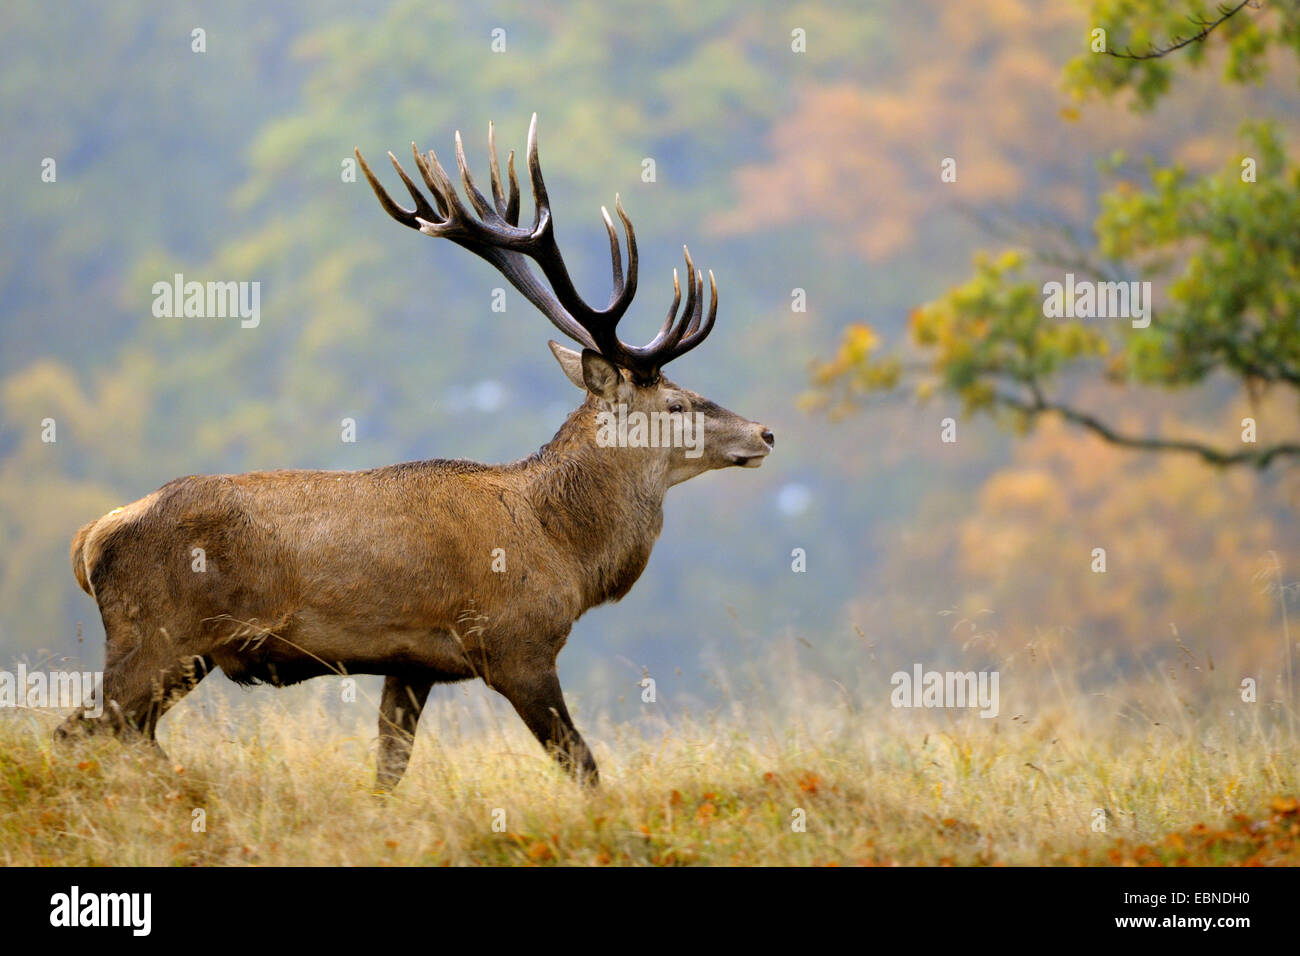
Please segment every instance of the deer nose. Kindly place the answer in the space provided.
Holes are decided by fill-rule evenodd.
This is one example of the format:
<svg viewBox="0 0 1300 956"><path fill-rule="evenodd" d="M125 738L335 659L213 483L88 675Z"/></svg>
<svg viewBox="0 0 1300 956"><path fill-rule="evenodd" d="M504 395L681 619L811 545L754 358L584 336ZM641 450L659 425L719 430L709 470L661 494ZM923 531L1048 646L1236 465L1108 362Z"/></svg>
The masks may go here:
<svg viewBox="0 0 1300 956"><path fill-rule="evenodd" d="M774 448L774 435L770 429L764 428L761 433L761 437L763 440L769 447Z"/></svg>

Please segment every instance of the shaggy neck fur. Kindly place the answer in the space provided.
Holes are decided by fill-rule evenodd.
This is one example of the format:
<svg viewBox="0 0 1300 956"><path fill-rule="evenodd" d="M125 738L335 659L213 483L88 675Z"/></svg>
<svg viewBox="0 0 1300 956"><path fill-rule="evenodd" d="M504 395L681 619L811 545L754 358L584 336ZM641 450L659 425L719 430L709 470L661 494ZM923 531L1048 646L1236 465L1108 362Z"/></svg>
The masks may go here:
<svg viewBox="0 0 1300 956"><path fill-rule="evenodd" d="M622 598L644 569L663 524L662 506L667 487L667 460L655 449L601 447L596 444L596 417L603 407L591 396L570 415L553 439L523 463L529 476L528 490L537 516L548 534L580 556L585 608Z"/></svg>

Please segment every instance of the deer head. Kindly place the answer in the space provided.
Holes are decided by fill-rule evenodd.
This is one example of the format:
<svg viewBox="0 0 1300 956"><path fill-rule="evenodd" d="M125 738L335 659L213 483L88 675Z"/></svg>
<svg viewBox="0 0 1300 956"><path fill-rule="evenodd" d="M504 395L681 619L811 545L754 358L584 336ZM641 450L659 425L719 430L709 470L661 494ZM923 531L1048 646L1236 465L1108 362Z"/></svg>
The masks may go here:
<svg viewBox="0 0 1300 956"><path fill-rule="evenodd" d="M627 235L628 259L625 278L619 237L607 209L601 208L611 247L613 290L606 308L593 308L577 293L556 243L554 222L538 158L536 113L528 133L527 166L536 210L531 228L519 227L520 193L511 150L506 163L508 191L503 186L491 123L489 127L491 201L476 187L468 168L459 131L455 137L457 163L463 187L477 215L470 215L432 149L425 156L412 144L413 159L433 199L432 205L392 154L388 156L416 205L409 210L394 202L357 150L357 158L382 207L398 222L429 236L447 238L489 262L565 335L583 347L578 351L548 343L565 374L599 409L597 443L636 448L659 461L669 486L711 469L733 466L758 467L775 443L771 431L665 379L661 368L700 344L714 328L718 303L716 281L709 272L710 307L704 314L704 278L683 246L687 287L685 306L677 271L673 275L674 296L659 333L645 346L630 346L617 337L617 325L636 295L638 268L637 244L632 224L616 195L615 208ZM534 273L527 260L537 263L545 283Z"/></svg>

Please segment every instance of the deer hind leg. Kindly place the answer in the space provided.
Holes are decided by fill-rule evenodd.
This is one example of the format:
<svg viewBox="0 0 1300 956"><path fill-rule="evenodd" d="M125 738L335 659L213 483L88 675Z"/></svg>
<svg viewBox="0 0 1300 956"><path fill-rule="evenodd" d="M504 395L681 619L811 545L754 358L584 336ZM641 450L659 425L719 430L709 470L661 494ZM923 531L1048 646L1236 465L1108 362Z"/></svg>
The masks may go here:
<svg viewBox="0 0 1300 956"><path fill-rule="evenodd" d="M434 682L433 678L416 673L385 678L379 713L379 732L376 788L385 791L393 789L402 778L409 762L418 722Z"/></svg>
<svg viewBox="0 0 1300 956"><path fill-rule="evenodd" d="M564 700L557 673L553 666L547 671L494 679L490 685L508 699L531 732L567 773L585 786L596 786L599 782L597 766L593 756L571 719Z"/></svg>
<svg viewBox="0 0 1300 956"><path fill-rule="evenodd" d="M140 635L143 628L138 622L115 610L106 609L102 615L108 637L105 668L98 700L101 713L91 717L84 706L55 730L55 739L64 739L80 733L113 733L128 742L141 742L161 753L156 737L157 723L168 710L198 684L213 667L211 657L184 652L161 627L147 638Z"/></svg>

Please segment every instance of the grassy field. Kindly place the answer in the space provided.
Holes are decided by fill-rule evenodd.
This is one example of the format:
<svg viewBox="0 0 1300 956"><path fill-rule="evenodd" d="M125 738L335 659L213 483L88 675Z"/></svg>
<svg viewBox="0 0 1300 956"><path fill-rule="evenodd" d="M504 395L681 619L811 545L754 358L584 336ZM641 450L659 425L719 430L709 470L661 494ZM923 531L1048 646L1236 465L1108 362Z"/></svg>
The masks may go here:
<svg viewBox="0 0 1300 956"><path fill-rule="evenodd" d="M410 772L392 796L373 794L374 710L364 701L340 712L334 686L324 679L294 690L182 703L162 724L166 759L126 749L111 739L92 739L65 749L48 742L57 715L17 711L0 714L0 863L7 865L458 865L471 864L686 865L1300 864L1299 749L1283 718L1272 727L1248 707L1195 715L1169 685L1131 688L1127 699L1054 688L1052 702L1005 709L997 719L869 706L795 682L796 706L733 699L722 712L615 722L576 715L601 764L603 786L588 794L560 775L511 712L474 688L441 692L426 711Z"/></svg>

